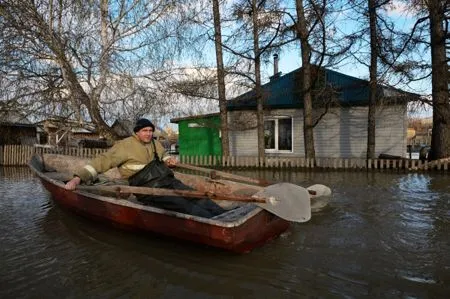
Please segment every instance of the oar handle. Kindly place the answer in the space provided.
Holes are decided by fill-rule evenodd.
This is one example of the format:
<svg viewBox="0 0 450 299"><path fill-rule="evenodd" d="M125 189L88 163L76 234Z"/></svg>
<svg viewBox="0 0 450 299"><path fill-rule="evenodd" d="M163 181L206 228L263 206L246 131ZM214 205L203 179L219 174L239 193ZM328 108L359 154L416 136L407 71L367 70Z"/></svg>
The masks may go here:
<svg viewBox="0 0 450 299"><path fill-rule="evenodd" d="M266 203L266 198L257 197L253 196L235 195L231 194L223 194L211 192L205 192L190 190L182 190L159 188L141 187L122 185L107 185L87 186L79 185L76 190L89 191L102 191L114 193L119 194L130 193L147 195L158 196L178 196L197 199L203 198L207 198L215 200L225 200L230 201L245 202Z"/></svg>

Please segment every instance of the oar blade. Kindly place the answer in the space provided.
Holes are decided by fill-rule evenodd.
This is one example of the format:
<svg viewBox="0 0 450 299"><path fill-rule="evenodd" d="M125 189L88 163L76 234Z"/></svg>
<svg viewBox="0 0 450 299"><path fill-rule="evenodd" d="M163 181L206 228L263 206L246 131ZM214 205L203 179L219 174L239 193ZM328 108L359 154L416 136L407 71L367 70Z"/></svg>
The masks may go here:
<svg viewBox="0 0 450 299"><path fill-rule="evenodd" d="M324 185L320 184L316 184L311 186L310 185L307 189L307 190L312 191L314 191L315 195L310 195L311 199L311 209L314 214L314 212L318 212L320 211L327 206L331 198L331 189L328 187Z"/></svg>
<svg viewBox="0 0 450 299"><path fill-rule="evenodd" d="M267 187L255 194L255 196L275 199L262 204L258 203L257 205L283 219L295 222L305 222L311 219L310 195L306 189L297 185L288 183L278 183Z"/></svg>
<svg viewBox="0 0 450 299"><path fill-rule="evenodd" d="M311 198L326 196L330 196L331 194L331 190L329 187L322 184L315 184L310 186L306 189L309 190L313 191L317 194L311 196Z"/></svg>

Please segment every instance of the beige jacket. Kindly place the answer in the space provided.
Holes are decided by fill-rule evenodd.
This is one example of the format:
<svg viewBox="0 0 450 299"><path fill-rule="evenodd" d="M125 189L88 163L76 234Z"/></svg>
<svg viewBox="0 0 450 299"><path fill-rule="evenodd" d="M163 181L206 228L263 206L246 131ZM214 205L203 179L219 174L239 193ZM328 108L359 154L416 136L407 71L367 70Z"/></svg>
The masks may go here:
<svg viewBox="0 0 450 299"><path fill-rule="evenodd" d="M142 143L134 133L133 135L116 143L111 149L106 152L99 155L82 168L75 172L76 176L80 177L83 182L94 181L98 174L108 171L111 168L117 167L122 177L126 179L137 172L142 169L150 162L154 159L154 152L155 150L152 143ZM160 159L165 160L169 157L161 143L155 140L154 142L156 150Z"/></svg>

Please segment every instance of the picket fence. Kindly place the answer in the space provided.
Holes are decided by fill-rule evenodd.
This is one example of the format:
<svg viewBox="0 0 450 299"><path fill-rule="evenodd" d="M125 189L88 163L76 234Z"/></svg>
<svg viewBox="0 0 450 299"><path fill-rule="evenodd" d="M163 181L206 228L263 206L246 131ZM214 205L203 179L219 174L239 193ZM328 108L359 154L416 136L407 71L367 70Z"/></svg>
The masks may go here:
<svg viewBox="0 0 450 299"><path fill-rule="evenodd" d="M230 156L226 157L218 156L179 156L179 160L183 163L208 167L252 168L301 169L326 169L359 170L394 169L410 171L427 171L434 170L448 172L450 162L448 159L444 161L423 162L419 160L409 159L375 159L371 160L352 158L347 159L339 158L325 158L307 159L299 157L266 157L260 160L256 157L242 156ZM0 165L5 166L26 166L32 154L36 153L40 154L49 153L67 155L86 158L92 158L101 153L106 151L106 149L77 148L48 148L17 145L0 146Z"/></svg>
<svg viewBox="0 0 450 299"><path fill-rule="evenodd" d="M72 156L88 158L92 158L101 153L106 151L106 149L99 149L66 147L54 148L36 147L32 146L14 145L5 145L0 147L0 165L5 166L26 166L29 160L34 153L41 154L47 153L56 154L68 155Z"/></svg>

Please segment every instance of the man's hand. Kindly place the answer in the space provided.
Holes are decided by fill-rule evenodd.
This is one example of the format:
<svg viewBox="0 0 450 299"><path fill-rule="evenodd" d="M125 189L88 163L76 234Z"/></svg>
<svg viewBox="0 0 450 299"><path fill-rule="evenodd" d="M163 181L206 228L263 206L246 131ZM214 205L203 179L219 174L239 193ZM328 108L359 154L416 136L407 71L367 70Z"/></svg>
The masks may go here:
<svg viewBox="0 0 450 299"><path fill-rule="evenodd" d="M65 184L65 189L68 190L75 190L77 185L78 185L82 182L81 181L80 177L75 176L74 178L73 178Z"/></svg>
<svg viewBox="0 0 450 299"><path fill-rule="evenodd" d="M177 163L177 162L176 158L171 156L170 158L169 156L169 158L165 160L165 164L169 167L175 167Z"/></svg>

